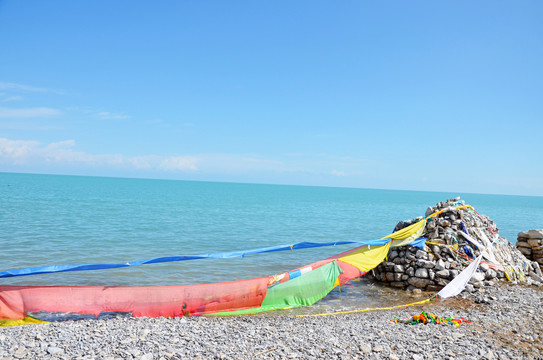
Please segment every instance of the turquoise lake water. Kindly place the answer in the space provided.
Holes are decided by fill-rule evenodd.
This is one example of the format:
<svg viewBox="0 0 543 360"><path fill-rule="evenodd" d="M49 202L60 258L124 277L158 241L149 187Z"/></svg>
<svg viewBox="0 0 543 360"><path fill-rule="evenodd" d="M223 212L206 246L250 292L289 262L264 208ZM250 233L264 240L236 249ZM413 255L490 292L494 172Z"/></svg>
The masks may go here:
<svg viewBox="0 0 543 360"><path fill-rule="evenodd" d="M391 233L397 221L425 215L426 207L459 195L480 213L487 215L497 223L501 235L515 243L517 232L543 227L543 197L512 196L341 188L223 183L0 173L0 248L3 254L0 271L26 267L61 264L117 263L163 256L184 255L255 248L305 241L316 242L375 239ZM0 284L49 285L103 285L120 286L177 285L226 281L277 274L330 256L355 246L337 246L324 248L255 255L232 259L209 259L150 265L121 269L51 274L1 279ZM368 286L354 284L359 290Z"/></svg>

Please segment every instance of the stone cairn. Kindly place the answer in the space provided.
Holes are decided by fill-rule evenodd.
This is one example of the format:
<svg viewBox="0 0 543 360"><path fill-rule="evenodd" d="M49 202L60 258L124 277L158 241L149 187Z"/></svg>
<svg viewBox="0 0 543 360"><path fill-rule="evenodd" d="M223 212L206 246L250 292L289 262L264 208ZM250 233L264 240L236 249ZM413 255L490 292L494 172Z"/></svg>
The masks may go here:
<svg viewBox="0 0 543 360"><path fill-rule="evenodd" d="M528 259L534 261L539 264L540 269L543 268L543 230L531 230L524 232L519 232L517 239L517 243L516 245L519 251Z"/></svg>
<svg viewBox="0 0 543 360"><path fill-rule="evenodd" d="M496 224L489 218L476 212L471 208L456 208L466 204L458 198L447 200L427 209L426 217L438 211L444 211L428 220L421 236L428 238L423 249L411 246L391 247L386 260L372 271L374 278L378 281L393 287L413 290L418 289L430 291L437 291L444 287L479 255L483 252L483 260L466 288L467 291L473 291L484 286L491 286L503 279L539 286L543 285L543 279L540 268L524 257L522 253L506 239L500 236ZM400 230L419 221L423 221L422 216L414 219L401 221L396 225L394 231ZM538 240L538 248L542 249L543 240Z"/></svg>

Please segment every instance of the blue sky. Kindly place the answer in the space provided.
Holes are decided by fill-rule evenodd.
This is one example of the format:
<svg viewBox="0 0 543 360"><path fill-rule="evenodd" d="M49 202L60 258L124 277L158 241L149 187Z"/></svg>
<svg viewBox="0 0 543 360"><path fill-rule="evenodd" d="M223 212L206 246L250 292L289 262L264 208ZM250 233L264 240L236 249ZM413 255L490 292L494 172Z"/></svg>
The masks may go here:
<svg viewBox="0 0 543 360"><path fill-rule="evenodd" d="M145 1L12 1L0 1L0 171L221 181L531 195L543 196L543 1L392 1L380 2L358 1L327 2L319 1Z"/></svg>

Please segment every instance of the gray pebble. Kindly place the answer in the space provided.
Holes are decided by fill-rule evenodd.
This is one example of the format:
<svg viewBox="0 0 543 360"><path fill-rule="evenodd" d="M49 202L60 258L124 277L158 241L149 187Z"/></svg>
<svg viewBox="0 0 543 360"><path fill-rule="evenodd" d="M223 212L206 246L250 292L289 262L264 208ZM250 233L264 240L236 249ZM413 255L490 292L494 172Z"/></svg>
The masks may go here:
<svg viewBox="0 0 543 360"><path fill-rule="evenodd" d="M64 350L60 348L56 347L48 347L47 350L48 353L52 355L53 355L63 352Z"/></svg>

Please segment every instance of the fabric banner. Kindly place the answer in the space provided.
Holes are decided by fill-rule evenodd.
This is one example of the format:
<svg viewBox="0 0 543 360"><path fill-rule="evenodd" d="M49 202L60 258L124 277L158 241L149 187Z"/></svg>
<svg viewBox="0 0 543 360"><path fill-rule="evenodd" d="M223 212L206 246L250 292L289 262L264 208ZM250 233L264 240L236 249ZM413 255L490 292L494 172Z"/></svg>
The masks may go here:
<svg viewBox="0 0 543 360"><path fill-rule="evenodd" d="M252 314L267 311L291 308L310 305L323 298L335 287L336 281L341 272L340 267L333 261L316 269L290 280L271 287L268 291L260 307L258 308L212 314L224 316L247 314Z"/></svg>
<svg viewBox="0 0 543 360"><path fill-rule="evenodd" d="M128 267L149 264L183 261L201 259L220 259L242 257L248 255L284 251L313 248L341 245L355 244L366 245L382 245L391 240L387 239L376 239L374 240L348 241L341 241L324 243L302 242L284 245L254 249L229 252L223 252L194 255L186 255L162 257L116 264L94 264L72 265L54 265L11 270L0 272L0 278L62 272L77 271L100 270Z"/></svg>
<svg viewBox="0 0 543 360"><path fill-rule="evenodd" d="M482 258L482 255L479 255L474 261L459 274L448 284L442 289L437 293L438 297L442 298L446 298L455 296L461 293L465 288L471 278L476 271Z"/></svg>
<svg viewBox="0 0 543 360"><path fill-rule="evenodd" d="M394 239L392 240L400 240L409 239L414 240L414 239L419 236L413 237L413 236L419 233L421 228L423 230L426 223L426 220L422 220L418 222L417 222L397 231L382 238Z"/></svg>
<svg viewBox="0 0 543 360"><path fill-rule="evenodd" d="M362 272L366 272L373 269L381 263L386 257L390 248L390 242L384 245L373 247L366 246L359 249L345 256L338 259L339 260L346 263L354 266Z"/></svg>
<svg viewBox="0 0 543 360"><path fill-rule="evenodd" d="M132 316L159 317L157 316L172 317L190 315L199 315L223 311L256 307L260 306L266 295L269 277L219 283L178 286L136 287L46 286L0 286L0 318L13 319L21 319L29 314L41 320L46 320L51 316L63 316L62 314L74 313L96 317L105 312L113 312L128 313Z"/></svg>
<svg viewBox="0 0 543 360"><path fill-rule="evenodd" d="M404 229L408 229L409 230L402 234L405 238L400 237L397 235L394 236L391 246L394 247L399 247L409 245L414 246L421 247L420 243L417 245L413 245L413 242L420 239L420 238L424 232L425 228L426 221L421 221L414 224ZM403 229L398 232L402 232Z"/></svg>

